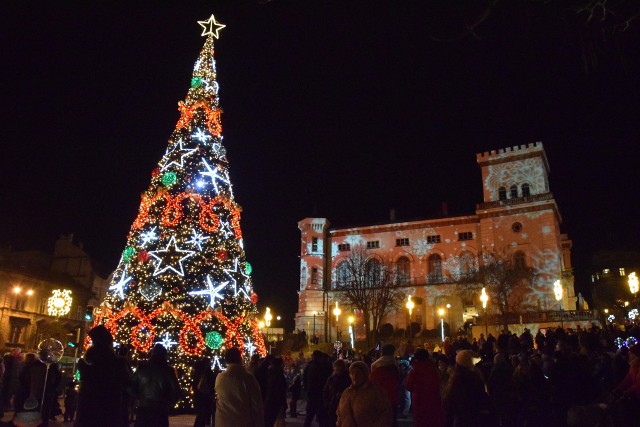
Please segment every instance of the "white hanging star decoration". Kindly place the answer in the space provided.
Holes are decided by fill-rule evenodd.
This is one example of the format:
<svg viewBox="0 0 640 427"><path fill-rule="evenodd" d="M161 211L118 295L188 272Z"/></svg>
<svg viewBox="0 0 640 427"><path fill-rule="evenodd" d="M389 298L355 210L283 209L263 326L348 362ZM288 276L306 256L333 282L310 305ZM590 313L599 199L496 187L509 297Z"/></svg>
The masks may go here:
<svg viewBox="0 0 640 427"><path fill-rule="evenodd" d="M219 85L215 79L212 83L207 79L204 80L205 91L207 92L211 92L215 95L217 95L219 90Z"/></svg>
<svg viewBox="0 0 640 427"><path fill-rule="evenodd" d="M198 148L194 148L190 149L183 147L183 141L181 138L178 143L172 150L165 154L165 158L170 155L177 150L184 153L180 155L180 161L174 160L166 164L160 169L163 171L172 165L176 165L178 167L182 169L184 166L184 159L198 151ZM168 157L165 161L168 161Z"/></svg>
<svg viewBox="0 0 640 427"><path fill-rule="evenodd" d="M219 38L219 34L218 34L220 30L226 27L226 25L221 24L217 22L213 14L212 14L208 20L198 21L198 23L203 29L201 36L207 36L211 35L217 39Z"/></svg>
<svg viewBox="0 0 640 427"><path fill-rule="evenodd" d="M238 271L238 258L234 258L234 265L233 269L222 269L225 273L230 279L233 282L234 296L236 296L240 293L244 294L245 298L250 299L248 294L244 287L239 287L236 278L230 273L235 273L235 274L239 273L245 277L248 278L242 271Z"/></svg>
<svg viewBox="0 0 640 427"><path fill-rule="evenodd" d="M196 128L196 132L190 136L194 137L193 138L197 139L201 142L206 143L209 139L213 138L208 134L200 129L201 128Z"/></svg>
<svg viewBox="0 0 640 427"><path fill-rule="evenodd" d="M250 357L253 354L256 348L256 346L252 343L250 339L247 339L247 343L244 344L244 346Z"/></svg>
<svg viewBox="0 0 640 427"><path fill-rule="evenodd" d="M205 241L209 239L209 236L203 236L205 235L199 233L194 229L192 229L192 236L190 240L186 241L186 243L188 243L198 247L199 250L202 251L202 247L201 246Z"/></svg>
<svg viewBox="0 0 640 427"><path fill-rule="evenodd" d="M157 341L155 342L160 344L167 349L168 349L173 346L179 344L170 338L168 333L165 333L163 339L159 341Z"/></svg>
<svg viewBox="0 0 640 427"><path fill-rule="evenodd" d="M222 365L219 356L215 355L213 357L212 367L211 365L212 370L215 370L216 366L217 367L222 371L226 370L225 369Z"/></svg>
<svg viewBox="0 0 640 427"><path fill-rule="evenodd" d="M192 251L179 249L175 240L175 236L172 236L164 250L149 251L149 255L155 258L158 262L153 275L156 276L168 270L170 270L181 276L184 276L184 271L183 262L195 254L195 251ZM163 262L165 262L165 266L163 268Z"/></svg>
<svg viewBox="0 0 640 427"><path fill-rule="evenodd" d="M140 234L141 244L143 247L149 243L158 239L158 237L155 231L157 227L153 227L152 229L146 232Z"/></svg>
<svg viewBox="0 0 640 427"><path fill-rule="evenodd" d="M113 291L119 294L120 298L120 299L124 299L124 286L133 279L130 277L127 278L126 275L127 266L125 264L120 280L109 287L109 291Z"/></svg>
<svg viewBox="0 0 640 427"><path fill-rule="evenodd" d="M230 225L228 221L221 221L219 230L222 235L226 238L233 236L234 234L230 227Z"/></svg>
<svg viewBox="0 0 640 427"><path fill-rule="evenodd" d="M224 297L220 293L221 290L224 289L229 282L222 282L215 287L208 275L206 279L207 284L207 288L202 290L189 292L190 295L204 295L208 296L210 300L209 304L213 309L215 306L215 302L216 298L221 299Z"/></svg>
<svg viewBox="0 0 640 427"><path fill-rule="evenodd" d="M211 178L211 182L217 195L219 193L219 189L218 185L217 180L219 180L229 185L229 192L233 195L231 190L230 181L228 176L225 171L224 176L218 174L219 168L217 167L213 168L208 164L204 158L202 160L207 170L206 172L200 171L199 173L204 176Z"/></svg>

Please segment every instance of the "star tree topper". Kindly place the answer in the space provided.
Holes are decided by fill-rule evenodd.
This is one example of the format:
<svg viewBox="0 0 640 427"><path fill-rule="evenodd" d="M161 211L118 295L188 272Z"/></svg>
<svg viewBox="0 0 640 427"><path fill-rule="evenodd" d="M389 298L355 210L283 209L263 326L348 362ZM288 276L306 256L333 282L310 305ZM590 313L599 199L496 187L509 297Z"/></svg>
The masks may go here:
<svg viewBox="0 0 640 427"><path fill-rule="evenodd" d="M201 36L207 36L211 35L218 39L220 35L218 34L221 29L226 27L226 25L221 24L217 22L213 14L212 14L208 20L198 21L198 23L203 29Z"/></svg>

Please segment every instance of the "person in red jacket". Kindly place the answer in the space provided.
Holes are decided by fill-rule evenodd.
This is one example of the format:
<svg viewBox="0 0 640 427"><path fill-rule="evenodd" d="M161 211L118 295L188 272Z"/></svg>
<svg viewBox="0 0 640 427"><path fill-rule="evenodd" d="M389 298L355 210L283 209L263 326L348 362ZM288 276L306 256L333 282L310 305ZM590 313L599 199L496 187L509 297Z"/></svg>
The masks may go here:
<svg viewBox="0 0 640 427"><path fill-rule="evenodd" d="M395 350L395 346L391 344L384 344L381 350L381 357L376 360L371 366L370 381L374 384L381 386L385 391L389 399L393 412L393 425L397 425L396 418L397 410L400 400L400 371L394 356Z"/></svg>
<svg viewBox="0 0 640 427"><path fill-rule="evenodd" d="M412 367L407 376L406 387L411 393L413 421L415 427L443 427L445 418L442 405L440 387L440 377L436 364L429 360L427 351L422 348L418 348L415 353L411 363Z"/></svg>

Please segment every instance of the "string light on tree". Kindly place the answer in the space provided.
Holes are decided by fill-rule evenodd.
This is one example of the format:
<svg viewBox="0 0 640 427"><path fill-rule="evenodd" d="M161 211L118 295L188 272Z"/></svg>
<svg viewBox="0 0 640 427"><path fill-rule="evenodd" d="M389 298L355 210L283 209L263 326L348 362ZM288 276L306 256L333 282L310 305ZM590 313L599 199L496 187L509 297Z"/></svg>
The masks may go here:
<svg viewBox="0 0 640 427"><path fill-rule="evenodd" d="M107 297L94 316L95 324L104 324L111 332L116 343L131 345L134 362L147 358L147 353L157 341L167 346L169 363L177 370L184 397L178 405L185 408L192 405L192 395L189 391L193 365L199 358L210 357L214 368L223 370L225 366L219 352L231 347L238 347L245 355L255 352L266 355L264 341L257 324L257 298L251 286L240 221L241 210L234 198L223 139L214 53L214 41L223 26L212 17L199 23L203 28L206 39L197 59L190 80L186 81L187 96L178 106L180 116L162 157L151 173L149 187L142 193L139 212L132 224L121 259L110 282Z"/></svg>

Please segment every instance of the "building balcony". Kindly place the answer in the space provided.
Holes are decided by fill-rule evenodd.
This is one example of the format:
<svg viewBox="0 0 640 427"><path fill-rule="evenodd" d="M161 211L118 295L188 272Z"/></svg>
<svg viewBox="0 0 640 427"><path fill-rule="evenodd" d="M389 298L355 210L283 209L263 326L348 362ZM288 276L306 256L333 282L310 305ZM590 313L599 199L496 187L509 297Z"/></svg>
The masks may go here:
<svg viewBox="0 0 640 427"><path fill-rule="evenodd" d="M576 321L593 321L600 320L597 310L565 310L561 311L529 312L520 313L492 314L486 316L486 321L484 315L480 315L476 317L475 325L480 325L489 324L487 325L514 324L547 323L556 323Z"/></svg>
<svg viewBox="0 0 640 427"><path fill-rule="evenodd" d="M480 203L476 204L477 210L491 209L522 204L538 202L545 201L553 199L553 194L549 192L541 194L528 196L495 201Z"/></svg>

